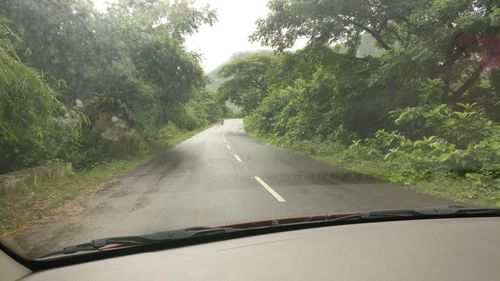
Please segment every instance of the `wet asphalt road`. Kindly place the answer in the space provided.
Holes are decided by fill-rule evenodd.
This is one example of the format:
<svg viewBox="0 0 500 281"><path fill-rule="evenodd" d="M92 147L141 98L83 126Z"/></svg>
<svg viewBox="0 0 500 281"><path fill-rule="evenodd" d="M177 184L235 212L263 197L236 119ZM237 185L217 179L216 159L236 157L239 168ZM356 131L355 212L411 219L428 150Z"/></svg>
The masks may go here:
<svg viewBox="0 0 500 281"><path fill-rule="evenodd" d="M104 237L143 234L194 226L211 226L258 219L329 212L421 207L450 204L451 202L436 198L336 168L255 140L246 135L241 119L232 119L204 131L181 143L149 163L140 167L110 187L81 199L79 209L70 215L32 226L14 237L10 237L22 251L37 255L60 249L60 247Z"/></svg>

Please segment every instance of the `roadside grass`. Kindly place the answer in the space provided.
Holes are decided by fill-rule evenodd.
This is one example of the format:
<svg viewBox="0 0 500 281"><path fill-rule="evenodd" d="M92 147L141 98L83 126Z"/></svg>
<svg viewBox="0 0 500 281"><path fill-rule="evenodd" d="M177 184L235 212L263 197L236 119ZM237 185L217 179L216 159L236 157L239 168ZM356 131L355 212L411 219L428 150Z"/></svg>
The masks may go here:
<svg viewBox="0 0 500 281"><path fill-rule="evenodd" d="M280 141L273 136L260 135L248 128L245 121L245 128L248 135L262 142L269 143L286 149L293 152L322 162L376 178L382 180L398 184L408 189L461 203L475 206L488 207L500 207L500 187L496 186L477 186L477 184L462 177L455 176L448 173L441 173L437 172L430 175L426 175L419 180L415 180L415 175L406 175L402 172L401 163L378 159L357 159L349 161L344 160L346 155L345 148L328 146L321 144L310 142L293 145Z"/></svg>
<svg viewBox="0 0 500 281"><path fill-rule="evenodd" d="M183 132L173 136L170 140L154 144L154 148L134 156L128 156L114 161L99 165L91 169L73 172L72 174L66 176L52 181L16 187L16 189L8 192L4 192L0 194L0 237L15 231L32 222L44 220L52 216L56 215L55 210L63 205L88 193L102 189L114 182L117 177L124 175L130 172L135 168L150 161L166 150L204 130L212 126L211 125L191 131Z"/></svg>

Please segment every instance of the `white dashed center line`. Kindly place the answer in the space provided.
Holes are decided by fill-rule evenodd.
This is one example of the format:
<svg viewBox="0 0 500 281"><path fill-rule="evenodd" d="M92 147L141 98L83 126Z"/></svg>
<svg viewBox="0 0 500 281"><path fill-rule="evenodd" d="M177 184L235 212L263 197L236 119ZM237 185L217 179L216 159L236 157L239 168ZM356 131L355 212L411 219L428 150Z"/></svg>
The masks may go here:
<svg viewBox="0 0 500 281"><path fill-rule="evenodd" d="M229 145L226 145L227 149L230 150L231 149Z"/></svg>
<svg viewBox="0 0 500 281"><path fill-rule="evenodd" d="M285 202L286 200L281 196L273 189L267 184L259 177L258 176L254 176L255 179L270 193L277 199L277 201L281 202Z"/></svg>
<svg viewBox="0 0 500 281"><path fill-rule="evenodd" d="M234 156L239 162L243 162L242 161L238 156L239 155L234 154Z"/></svg>

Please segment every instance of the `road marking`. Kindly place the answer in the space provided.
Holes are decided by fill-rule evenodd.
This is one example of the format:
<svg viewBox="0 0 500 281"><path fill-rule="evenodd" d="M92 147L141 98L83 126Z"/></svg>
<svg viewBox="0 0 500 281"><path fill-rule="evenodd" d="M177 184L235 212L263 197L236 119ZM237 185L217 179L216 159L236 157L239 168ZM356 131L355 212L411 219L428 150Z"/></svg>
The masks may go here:
<svg viewBox="0 0 500 281"><path fill-rule="evenodd" d="M286 200L281 196L273 189L263 181L260 177L256 176L253 177L270 193L277 199L277 201L281 202L285 202Z"/></svg>
<svg viewBox="0 0 500 281"><path fill-rule="evenodd" d="M227 149L230 150L231 149L229 145L226 145Z"/></svg>
<svg viewBox="0 0 500 281"><path fill-rule="evenodd" d="M243 162L242 161L238 156L239 155L234 154L234 156L239 162Z"/></svg>
<svg viewBox="0 0 500 281"><path fill-rule="evenodd" d="M227 143L226 138L225 140L224 138L224 143L228 144Z"/></svg>

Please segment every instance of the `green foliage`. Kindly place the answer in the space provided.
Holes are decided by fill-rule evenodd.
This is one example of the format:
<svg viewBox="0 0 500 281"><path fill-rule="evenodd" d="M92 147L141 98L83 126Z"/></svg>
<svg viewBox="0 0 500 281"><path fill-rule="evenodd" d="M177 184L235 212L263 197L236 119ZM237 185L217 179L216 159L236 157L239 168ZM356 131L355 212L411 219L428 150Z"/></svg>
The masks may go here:
<svg viewBox="0 0 500 281"><path fill-rule="evenodd" d="M196 8L188 1L170 1L166 0L144 1L119 0L112 3L105 14L97 12L89 0L8 0L0 2L0 103L0 124L3 155L0 172L8 171L27 167L48 161L71 160L77 168L87 168L117 158L147 150L150 144L163 140L162 130L168 123L184 130L192 130L218 120L223 113L220 100L214 95L202 93L206 80L200 65L200 55L186 51L183 44L185 37L195 33L202 24L212 24L216 19L215 12L208 7Z"/></svg>
<svg viewBox="0 0 500 281"><path fill-rule="evenodd" d="M166 123L161 129L161 137L165 139L170 139L181 133L181 131L174 123L170 122Z"/></svg>
<svg viewBox="0 0 500 281"><path fill-rule="evenodd" d="M451 174L463 177L470 173L475 173L487 176L494 181L500 177L500 126L486 119L478 117L472 121L467 118L481 114L474 110L474 106L461 104L462 111L453 111L447 106L440 106L422 114L422 115L439 121L434 123L435 127L431 127L434 135L424 136L419 139L413 140L397 131L380 130L371 138L355 141L348 149L348 160L353 161L357 159L382 159L389 162L398 163L398 167L391 171L392 176L407 184L416 182L437 173ZM466 127L471 123L482 122L481 125ZM395 120L401 122L401 116ZM437 117L437 112L443 115ZM406 114L408 110L402 113Z"/></svg>
<svg viewBox="0 0 500 281"><path fill-rule="evenodd" d="M108 11L109 15L114 18L124 20L129 28L142 30L155 29L164 33L178 41L183 42L185 37L193 34L197 32L200 26L207 24L212 25L217 19L215 11L208 6L201 8L194 8L191 1L182 0L178 1L158 0L149 1L135 0L120 0L112 4Z"/></svg>
<svg viewBox="0 0 500 281"><path fill-rule="evenodd" d="M90 2L83 0L4 0L0 4L0 132L2 160L0 164L1 173L49 161L70 160L79 168L93 167L115 158L148 150L150 144L173 139L181 132L198 128L236 114L225 107L228 100L240 107L248 128L281 144L314 155L334 153L339 162L349 165L379 166L384 168L383 178L407 184L423 182L439 177L462 182L467 188L461 189L458 196L469 198L498 192L500 140L500 73L498 67L498 8L494 0L427 0L405 1L379 0L339 0L325 1L273 0L269 2L270 15L259 21L252 39L277 49L278 53L241 54L217 70L217 93L203 89L208 80L201 69L199 55L185 50L183 41L205 24L211 25L216 19L215 12L208 7L195 9L190 1L155 1L121 0L112 3L105 15L95 11ZM294 52L286 51L299 37L310 40L305 48Z"/></svg>
<svg viewBox="0 0 500 281"><path fill-rule="evenodd" d="M237 59L225 65L218 71L218 77L228 79L220 85L218 90L224 98L229 100L235 104L242 107L243 111L248 114L253 110L258 107L263 98L267 96L269 91L268 78L268 72L272 63L273 56L269 54L255 54Z"/></svg>
<svg viewBox="0 0 500 281"><path fill-rule="evenodd" d="M0 171L8 171L21 168L27 165L34 165L58 158L68 158L72 149L76 148L80 127L80 117L58 100L56 92L49 86L40 72L22 63L16 54L14 48L14 43L20 41L2 20L0 23L0 153L2 157L0 161Z"/></svg>
<svg viewBox="0 0 500 281"><path fill-rule="evenodd" d="M130 50L132 61L143 79L148 82L158 89L158 100L166 104L185 102L190 98L194 90L205 86L203 72L196 57L186 52L178 42L167 37L158 35L154 30L152 36L156 37L148 42Z"/></svg>
<svg viewBox="0 0 500 281"><path fill-rule="evenodd" d="M95 55L96 29L97 22L96 18L97 14L89 1L75 0L42 0L38 1L28 0L6 0L0 2L0 14L11 20L10 28L22 38L23 42L17 46L17 52L23 62L58 79L63 79L68 84L72 90L65 88L59 89L65 95L60 97L64 101L75 100L77 93L73 90L83 86L86 69L90 66Z"/></svg>
<svg viewBox="0 0 500 281"><path fill-rule="evenodd" d="M224 117L225 107L217 95L206 90L202 90L197 92L191 101L191 105L193 109L194 113L202 126L205 126L211 123L215 123L220 119Z"/></svg>
<svg viewBox="0 0 500 281"><path fill-rule="evenodd" d="M475 144L482 140L492 137L498 130L499 125L485 117L484 111L475 104L466 104L458 103L456 106L458 110L454 110L445 104L435 105L427 109L426 107L409 107L399 110L390 112L390 114L396 118L394 122L401 131L414 138L429 135L434 135L453 143L459 148L466 148L467 146Z"/></svg>
<svg viewBox="0 0 500 281"><path fill-rule="evenodd" d="M495 2L490 0L478 1L461 0L453 1L431 0L406 1L376 0L361 1L343 0L325 1L271 0L268 5L271 14L257 22L257 30L250 38L279 50L273 55L271 67L265 71L254 71L259 75L265 74L267 93L255 102L242 99L239 105L247 108L246 126L251 131L271 139L276 143L309 154L334 153L337 162L355 166L359 163L382 166L384 171L377 170L376 174L386 179L407 184L421 183L440 177L463 182L464 189L457 193L460 198L474 198L480 192L487 194L499 193L500 161L500 114L500 77L498 67L498 13ZM286 52L300 38L308 38L308 44L304 49L293 52ZM234 80L236 69L228 69L224 75Z"/></svg>

